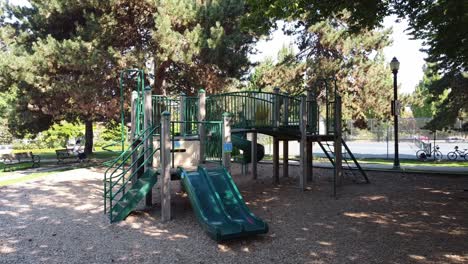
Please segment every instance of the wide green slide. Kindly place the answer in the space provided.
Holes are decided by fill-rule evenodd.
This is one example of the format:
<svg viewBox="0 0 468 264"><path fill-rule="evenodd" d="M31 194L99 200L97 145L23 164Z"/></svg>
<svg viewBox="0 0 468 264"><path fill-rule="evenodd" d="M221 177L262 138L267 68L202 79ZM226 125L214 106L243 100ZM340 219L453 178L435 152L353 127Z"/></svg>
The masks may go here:
<svg viewBox="0 0 468 264"><path fill-rule="evenodd" d="M224 167L211 168L207 168L199 166L196 171L187 171L179 166L179 171L183 185L187 193L194 211L200 224L212 239L220 241L259 234L263 234L268 232L268 225L262 220L250 212L229 173Z"/></svg>
<svg viewBox="0 0 468 264"><path fill-rule="evenodd" d="M233 147L243 150L243 158L245 163L251 163L252 161L252 150L251 152L252 145L252 141L248 140L243 137L243 134L237 134L239 133L235 134L231 134L231 141L233 145ZM257 150L256 161L258 161L262 160L265 154L264 146L260 144L257 143Z"/></svg>

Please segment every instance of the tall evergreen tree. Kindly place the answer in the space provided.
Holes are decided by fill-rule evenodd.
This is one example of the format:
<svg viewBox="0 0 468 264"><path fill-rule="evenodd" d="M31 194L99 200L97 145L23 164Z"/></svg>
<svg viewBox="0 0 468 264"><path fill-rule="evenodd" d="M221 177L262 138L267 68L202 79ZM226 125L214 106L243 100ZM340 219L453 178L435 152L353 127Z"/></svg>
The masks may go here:
<svg viewBox="0 0 468 264"><path fill-rule="evenodd" d="M92 122L117 118L119 109L118 72L124 68L144 68L147 62L153 60L156 93L169 93L182 90L190 94L202 86L214 91L233 78L241 77L249 67L247 57L252 39L249 32L241 30L240 21L246 10L242 1L224 0L204 1L150 0L143 1L131 0L114 0L106 2L91 0L80 1L40 0L30 0L31 7L3 6L0 22L1 41L3 49L2 59L11 63L0 63L1 85L3 91L17 91L16 112L20 118L10 118L10 126L20 133L42 131L54 122L64 119L70 121L80 120L86 124L86 152L90 152L92 148Z"/></svg>

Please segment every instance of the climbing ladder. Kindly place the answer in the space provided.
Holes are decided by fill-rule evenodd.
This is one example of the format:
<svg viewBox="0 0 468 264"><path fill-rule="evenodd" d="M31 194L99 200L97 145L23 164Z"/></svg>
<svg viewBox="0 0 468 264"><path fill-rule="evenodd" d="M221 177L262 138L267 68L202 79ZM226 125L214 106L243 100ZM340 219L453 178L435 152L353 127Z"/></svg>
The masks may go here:
<svg viewBox="0 0 468 264"><path fill-rule="evenodd" d="M343 170L346 176L350 177L353 181L361 183L362 182L366 183L370 183L367 175L360 165L351 151L343 139L341 139L341 147L343 164L344 170ZM335 141L323 141L317 140L317 142L333 166L335 166L335 156L334 147ZM354 172L359 171L360 176L363 178L363 181L359 181L359 176Z"/></svg>

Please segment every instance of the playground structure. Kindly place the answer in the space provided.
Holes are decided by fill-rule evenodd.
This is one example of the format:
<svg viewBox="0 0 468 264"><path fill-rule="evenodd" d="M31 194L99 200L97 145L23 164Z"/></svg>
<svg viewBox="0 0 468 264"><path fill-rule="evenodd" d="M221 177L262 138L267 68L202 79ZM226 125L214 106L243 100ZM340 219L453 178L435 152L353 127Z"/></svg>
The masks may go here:
<svg viewBox="0 0 468 264"><path fill-rule="evenodd" d="M123 220L144 198L147 206L152 206L152 189L159 177L161 189L161 217L163 222L171 219L171 180L180 180L189 198L200 224L213 239L223 240L268 232L268 225L250 212L230 175L232 149L243 150L241 163L251 163L252 178L257 179L257 164L264 156L264 147L257 143L257 133L265 134L273 137L273 183L279 184L279 142L283 140L283 174L286 178L289 173L288 141L300 141L300 157L299 190L305 190L307 182L313 181L312 166L312 143L316 141L334 166L333 193L336 197L337 186L343 183L344 175L351 175L355 180L362 177L363 182L369 183L367 176L341 137L341 98L336 91L336 84L331 85L325 80L325 97L323 101L325 116L325 132L319 131L319 121L320 111L318 99L312 90L308 90L307 96L292 96L282 93L276 88L273 93L250 91L246 91L211 95L207 96L204 90L200 90L197 96L188 96L181 94L177 99L153 94L149 86L145 86L145 77L143 70L126 70L121 75L122 154L108 165L104 178L104 212L109 214L111 222ZM124 133L126 116L124 92L125 79L128 75L136 82L136 89L132 93L130 108L131 116L130 147L124 151ZM251 141L246 139L247 133L251 133Z"/></svg>

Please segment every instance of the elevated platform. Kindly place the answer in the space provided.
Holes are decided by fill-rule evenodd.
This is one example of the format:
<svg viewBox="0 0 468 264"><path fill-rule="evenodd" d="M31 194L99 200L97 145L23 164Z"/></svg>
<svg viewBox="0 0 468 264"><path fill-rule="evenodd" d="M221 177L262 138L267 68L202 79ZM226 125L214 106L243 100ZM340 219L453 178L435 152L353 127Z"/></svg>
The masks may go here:
<svg viewBox="0 0 468 264"><path fill-rule="evenodd" d="M301 137L299 127L297 126L292 126L284 127L285 126L277 128L269 128L263 127L255 129L232 129L231 132L234 133L245 133L256 132L260 134L263 134L275 137L281 140L287 140L291 141L296 140L300 140ZM310 133L307 134L307 139L314 142L319 141L331 141L334 139L334 135L326 134L322 135Z"/></svg>

